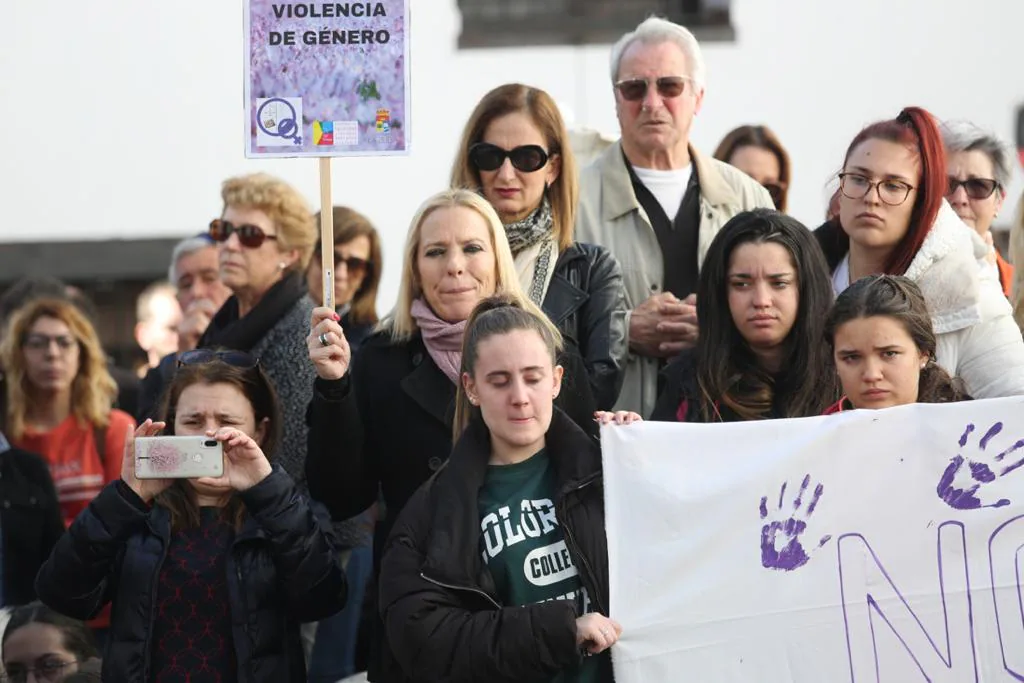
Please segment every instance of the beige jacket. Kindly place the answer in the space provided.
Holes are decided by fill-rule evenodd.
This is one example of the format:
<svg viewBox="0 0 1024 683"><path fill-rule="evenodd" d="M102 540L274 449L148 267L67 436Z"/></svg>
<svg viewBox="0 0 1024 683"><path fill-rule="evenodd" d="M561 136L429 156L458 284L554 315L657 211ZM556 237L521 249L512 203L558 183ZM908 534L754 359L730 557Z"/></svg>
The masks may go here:
<svg viewBox="0 0 1024 683"><path fill-rule="evenodd" d="M619 142L605 150L597 160L581 172L581 187L575 237L579 241L604 246L616 257L622 269L628 308L632 310L652 295L660 292L663 282L663 262L658 240L650 221L635 195ZM700 223L698 243L698 263L703 263L712 239L727 221L738 213L755 208L775 208L767 191L747 175L724 163L703 155L691 146L689 152L696 169L700 185ZM653 409L657 396L658 359L640 356L630 352L622 390L616 406L616 410L632 410L647 418Z"/></svg>

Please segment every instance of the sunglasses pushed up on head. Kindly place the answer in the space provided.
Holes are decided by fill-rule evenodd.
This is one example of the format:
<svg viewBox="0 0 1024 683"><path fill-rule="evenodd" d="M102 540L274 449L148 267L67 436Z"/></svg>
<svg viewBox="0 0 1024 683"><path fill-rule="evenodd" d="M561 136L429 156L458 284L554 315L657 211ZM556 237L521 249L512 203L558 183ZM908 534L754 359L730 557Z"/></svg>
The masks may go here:
<svg viewBox="0 0 1024 683"><path fill-rule="evenodd" d="M235 225L227 220L218 218L211 221L208 232L209 237L216 242L226 242L232 234L237 234L239 242L245 247L252 248L258 248L267 240L277 240L277 236L268 234L260 227L252 224Z"/></svg>
<svg viewBox="0 0 1024 683"><path fill-rule="evenodd" d="M180 354L177 360L178 367L204 364L214 362L221 362L234 367L244 369L251 369L259 365L259 358L245 352L233 350L194 349Z"/></svg>
<svg viewBox="0 0 1024 683"><path fill-rule="evenodd" d="M510 160L513 167L519 171L528 173L538 171L547 164L550 154L538 145L524 145L507 150L489 143L479 142L469 148L469 158L472 164L480 171L496 171L502 166L506 158Z"/></svg>

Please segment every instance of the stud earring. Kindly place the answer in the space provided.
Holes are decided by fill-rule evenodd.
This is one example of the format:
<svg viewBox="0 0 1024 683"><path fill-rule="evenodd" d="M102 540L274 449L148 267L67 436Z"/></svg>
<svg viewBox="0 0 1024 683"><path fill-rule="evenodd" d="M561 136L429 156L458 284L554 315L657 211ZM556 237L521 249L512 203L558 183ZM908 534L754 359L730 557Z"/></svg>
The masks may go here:
<svg viewBox="0 0 1024 683"><path fill-rule="evenodd" d="M279 268L280 270L284 270L287 268L287 264L286 263L282 261L283 262L279 262Z"/></svg>

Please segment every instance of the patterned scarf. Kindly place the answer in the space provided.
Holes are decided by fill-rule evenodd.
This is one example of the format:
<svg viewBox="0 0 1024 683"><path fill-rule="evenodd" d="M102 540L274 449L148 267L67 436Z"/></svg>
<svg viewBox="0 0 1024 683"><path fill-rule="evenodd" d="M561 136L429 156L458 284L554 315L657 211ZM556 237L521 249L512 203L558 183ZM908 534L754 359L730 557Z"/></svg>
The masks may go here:
<svg viewBox="0 0 1024 683"><path fill-rule="evenodd" d="M537 260L533 268L533 276L526 292L533 303L541 306L549 280L548 273L551 263L553 249L549 248L554 239L553 232L553 220L550 202L545 194L539 207L522 220L504 225L505 232L514 258L531 247L543 244L539 250Z"/></svg>
<svg viewBox="0 0 1024 683"><path fill-rule="evenodd" d="M463 337L467 322L449 323L439 318L420 297L412 301L411 314L416 322L426 349L435 363L452 381L458 385L461 365L461 353Z"/></svg>

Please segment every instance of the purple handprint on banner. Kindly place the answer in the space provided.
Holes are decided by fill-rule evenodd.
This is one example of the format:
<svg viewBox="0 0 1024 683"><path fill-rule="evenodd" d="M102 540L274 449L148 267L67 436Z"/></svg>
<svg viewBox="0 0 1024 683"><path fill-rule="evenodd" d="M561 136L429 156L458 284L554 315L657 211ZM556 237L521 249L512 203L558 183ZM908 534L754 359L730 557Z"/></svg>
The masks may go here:
<svg viewBox="0 0 1024 683"><path fill-rule="evenodd" d="M761 538L761 554L763 567L776 570L791 571L805 565L810 558L801 541L801 535L806 531L807 521L814 512L824 489L822 483L817 485L805 510L801 510L810 482L810 474L804 477L799 491L789 511L784 510L785 495L787 485L783 482L779 496L778 507L769 521L768 496L762 497L760 504L760 518L766 522L762 527ZM811 554L830 540L831 536L825 535L819 542L816 548L812 549Z"/></svg>
<svg viewBox="0 0 1024 683"><path fill-rule="evenodd" d="M962 510L977 509L983 507L1002 507L1010 504L1009 499L1002 499L984 505L977 494L982 486L1008 474L1024 465L1024 452L1020 452L1021 458L1015 462L1006 458L1024 448L1024 439L1018 440L1007 448L991 457L985 457L986 462L965 457L963 453L970 436L975 430L975 424L968 424L959 441L961 452L954 456L945 470L937 486L937 494L951 507ZM977 443L978 452L985 454L991 440L1002 432L1003 422L995 422Z"/></svg>

